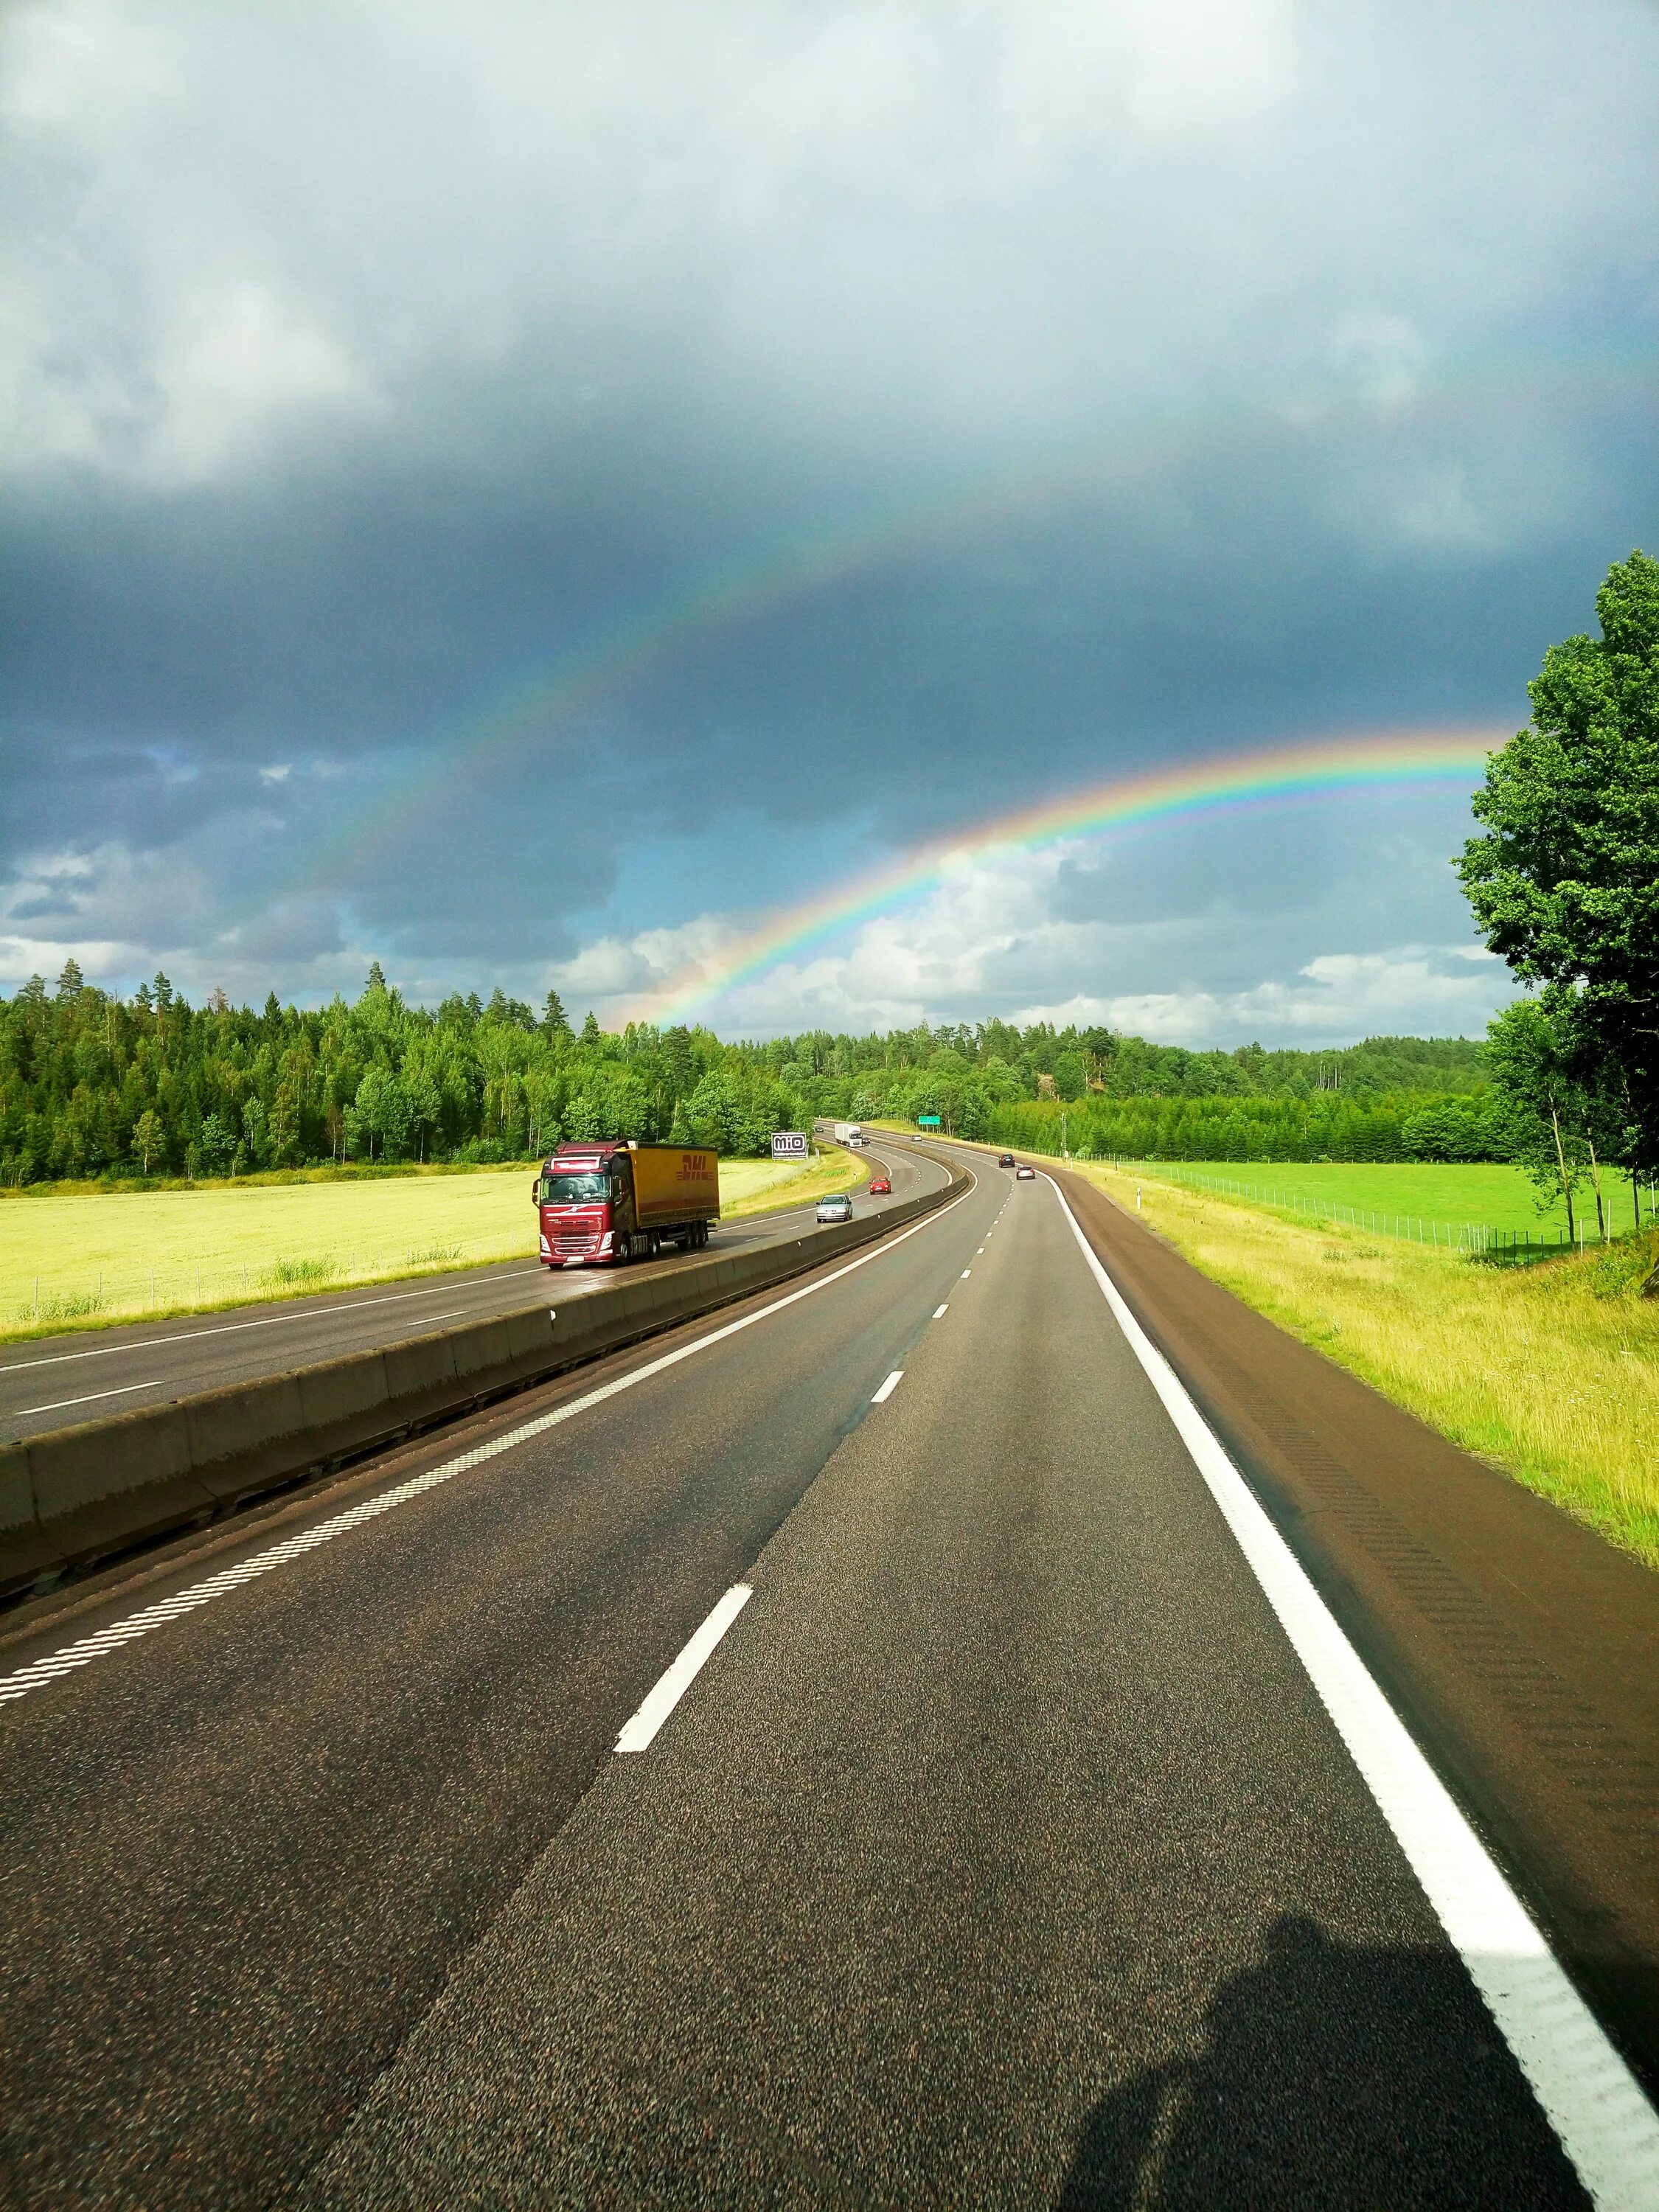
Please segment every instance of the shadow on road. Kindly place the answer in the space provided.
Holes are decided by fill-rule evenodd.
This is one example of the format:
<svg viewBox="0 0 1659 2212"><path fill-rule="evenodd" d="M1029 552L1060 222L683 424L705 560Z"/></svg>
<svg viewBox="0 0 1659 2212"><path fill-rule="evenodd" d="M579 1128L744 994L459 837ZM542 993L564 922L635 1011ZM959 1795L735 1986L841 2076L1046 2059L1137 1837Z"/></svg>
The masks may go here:
<svg viewBox="0 0 1659 2212"><path fill-rule="evenodd" d="M1382 2212L1382 2208L1583 2208L1589 2201L1455 1954L1448 1950L1366 1948L1331 1940L1307 1919L1284 1917L1270 1930L1262 1960L1223 1984L1206 2015L1206 2042L1194 2058L1142 2070L1103 2100L1088 2118L1057 2203L1061 2212L1216 2212L1216 2208L1292 2207L1305 2212Z"/></svg>

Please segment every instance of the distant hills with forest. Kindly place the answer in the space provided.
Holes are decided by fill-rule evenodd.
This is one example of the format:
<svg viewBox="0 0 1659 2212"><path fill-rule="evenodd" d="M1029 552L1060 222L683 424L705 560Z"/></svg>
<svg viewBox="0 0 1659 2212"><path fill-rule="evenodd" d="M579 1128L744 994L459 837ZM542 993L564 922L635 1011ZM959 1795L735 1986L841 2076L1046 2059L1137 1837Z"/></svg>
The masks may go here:
<svg viewBox="0 0 1659 2212"><path fill-rule="evenodd" d="M998 1114L1022 1105L1136 1100L1309 1102L1362 1109L1387 1100L1469 1097L1485 1084L1484 1047L1474 1040L1377 1037L1342 1049L1312 1051L1249 1045L1230 1051L1192 1051L1101 1029L990 1022L927 1025L860 1036L817 1030L762 1042L725 1042L703 1027L635 1025L606 1033L591 1013L577 1030L552 992L538 1010L504 994L453 996L434 1009L408 1004L375 964L359 998L319 1008L232 1006L221 993L193 1006L161 975L128 998L88 984L71 961L52 988L37 976L0 1003L0 1181L14 1186L55 1180L194 1178L276 1171L325 1162L502 1161L533 1156L563 1137L605 1134L714 1144L728 1155L766 1151L773 1130L827 1115L875 1117L936 1111L961 1134L988 1133Z"/></svg>

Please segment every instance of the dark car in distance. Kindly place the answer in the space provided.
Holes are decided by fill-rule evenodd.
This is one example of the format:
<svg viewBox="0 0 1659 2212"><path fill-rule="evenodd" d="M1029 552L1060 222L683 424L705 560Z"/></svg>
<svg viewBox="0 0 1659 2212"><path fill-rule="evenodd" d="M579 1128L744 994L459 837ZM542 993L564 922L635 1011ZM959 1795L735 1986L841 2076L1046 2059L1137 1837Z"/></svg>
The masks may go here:
<svg viewBox="0 0 1659 2212"><path fill-rule="evenodd" d="M1014 1158L1011 1153L1004 1152L999 1158L997 1164L1001 1168L1012 1168L1015 1164Z"/></svg>

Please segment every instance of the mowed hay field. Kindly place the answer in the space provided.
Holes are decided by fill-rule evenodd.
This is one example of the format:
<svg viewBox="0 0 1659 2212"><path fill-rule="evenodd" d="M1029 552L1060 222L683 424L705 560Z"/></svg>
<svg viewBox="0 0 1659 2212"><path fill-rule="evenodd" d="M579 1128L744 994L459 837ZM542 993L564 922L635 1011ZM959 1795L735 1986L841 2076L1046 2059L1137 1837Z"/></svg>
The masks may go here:
<svg viewBox="0 0 1659 2212"><path fill-rule="evenodd" d="M1358 1224L1377 1233L1441 1241L1468 1227L1522 1236L1565 1234L1566 1210L1559 1197L1540 1210L1537 1188L1522 1169L1498 1164L1289 1164L1159 1161L1129 1164L1125 1171L1207 1190L1224 1182L1259 1201L1319 1212L1348 1209L1367 1218ZM1624 1234L1634 1227L1633 1199L1629 1176L1614 1169L1602 1171L1602 1196L1613 1235ZM1595 1235L1594 1196L1587 1182L1574 1200L1577 1212Z"/></svg>
<svg viewBox="0 0 1659 2212"><path fill-rule="evenodd" d="M1304 1224L1240 1201L1090 1163L1079 1169L1133 1213L1139 1182L1143 1220L1232 1293L1470 1450L1497 1464L1656 1567L1659 1567L1659 1297L1642 1296L1642 1285L1659 1262L1659 1232L1525 1268L1494 1268L1445 1249L1379 1237L1346 1226Z"/></svg>
<svg viewBox="0 0 1659 2212"><path fill-rule="evenodd" d="M180 1191L12 1195L0 1200L0 1339L225 1306L537 1255L538 1220L532 1200L532 1165L507 1169L287 1185L220 1185ZM803 1202L858 1182L863 1170L850 1156L837 1151L804 1168L753 1159L721 1162L721 1216L729 1219Z"/></svg>

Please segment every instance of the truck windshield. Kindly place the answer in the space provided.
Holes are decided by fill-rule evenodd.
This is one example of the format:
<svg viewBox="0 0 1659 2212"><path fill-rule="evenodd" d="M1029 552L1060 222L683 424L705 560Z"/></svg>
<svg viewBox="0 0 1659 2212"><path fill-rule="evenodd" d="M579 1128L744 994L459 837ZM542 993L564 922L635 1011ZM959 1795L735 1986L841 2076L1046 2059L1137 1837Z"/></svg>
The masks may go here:
<svg viewBox="0 0 1659 2212"><path fill-rule="evenodd" d="M611 1180L605 1174L589 1172L543 1176L541 1183L541 1202L544 1204L579 1203L598 1203L605 1201L612 1196Z"/></svg>

